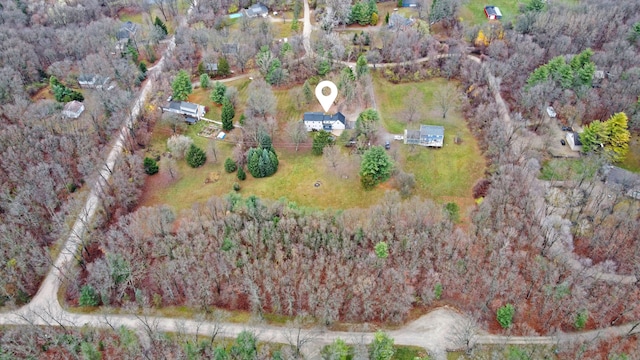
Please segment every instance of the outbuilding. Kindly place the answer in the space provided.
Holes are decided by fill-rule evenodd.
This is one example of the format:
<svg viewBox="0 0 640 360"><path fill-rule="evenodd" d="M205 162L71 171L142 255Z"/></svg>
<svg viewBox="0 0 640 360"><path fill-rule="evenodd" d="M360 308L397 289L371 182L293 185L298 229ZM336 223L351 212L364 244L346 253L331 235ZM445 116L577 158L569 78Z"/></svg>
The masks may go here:
<svg viewBox="0 0 640 360"><path fill-rule="evenodd" d="M485 14L489 20L493 20L500 19L502 18L502 14L500 10L497 6L490 5L486 6L485 6L484 10Z"/></svg>

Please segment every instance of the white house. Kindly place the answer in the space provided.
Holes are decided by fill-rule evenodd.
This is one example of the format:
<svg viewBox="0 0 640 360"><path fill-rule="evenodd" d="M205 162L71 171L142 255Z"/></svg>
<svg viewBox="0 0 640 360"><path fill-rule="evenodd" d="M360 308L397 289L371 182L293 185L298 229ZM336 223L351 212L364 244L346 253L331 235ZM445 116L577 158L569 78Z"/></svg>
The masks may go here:
<svg viewBox="0 0 640 360"><path fill-rule="evenodd" d="M86 88L93 88L102 89L110 81L110 77L104 77L97 75L93 75L83 74L78 77L78 82L81 87Z"/></svg>
<svg viewBox="0 0 640 360"><path fill-rule="evenodd" d="M191 118L199 120L204 117L205 111L205 107L202 105L187 102L183 102L169 101L168 107L161 107L162 111L172 112L177 114L186 115L187 119ZM189 121L190 123L195 121Z"/></svg>
<svg viewBox="0 0 640 360"><path fill-rule="evenodd" d="M419 130L409 130L405 129L404 138L404 144L425 146L426 147L442 147L444 142L444 126L421 125Z"/></svg>
<svg viewBox="0 0 640 360"><path fill-rule="evenodd" d="M307 131L317 131L324 130L330 132L336 130L344 130L346 127L346 118L340 111L333 115L330 115L319 112L306 112L303 116L303 123L305 124Z"/></svg>
<svg viewBox="0 0 640 360"><path fill-rule="evenodd" d="M74 119L78 118L85 109L84 105L80 102L75 100L66 104L63 109L62 113L65 117Z"/></svg>
<svg viewBox="0 0 640 360"><path fill-rule="evenodd" d="M576 152L582 151L582 146L583 144L581 143L579 134L576 132L567 132L566 136L566 140L572 151L578 151Z"/></svg>

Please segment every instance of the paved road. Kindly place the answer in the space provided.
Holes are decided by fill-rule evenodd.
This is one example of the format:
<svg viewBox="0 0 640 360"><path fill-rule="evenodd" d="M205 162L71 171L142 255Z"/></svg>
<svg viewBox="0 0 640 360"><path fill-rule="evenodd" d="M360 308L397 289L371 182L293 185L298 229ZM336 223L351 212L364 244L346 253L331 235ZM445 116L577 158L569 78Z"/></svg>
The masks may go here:
<svg viewBox="0 0 640 360"><path fill-rule="evenodd" d="M0 325L19 324L31 324L57 326L82 326L86 324L101 328L124 326L136 330L143 344L149 344L145 329L176 332L180 331L191 334L203 334L210 333L217 327L221 327L220 336L234 337L243 330L253 330L261 340L286 343L292 338L292 329L263 325L205 322L200 322L193 320L162 317L148 317L132 315L80 314L68 312L60 305L57 295L62 280L67 269L74 265L75 255L80 247L86 224L91 220L98 206L98 192L100 187L97 183L92 189L85 205L59 255L36 295L29 304L17 310L0 314ZM389 332L397 344L419 346L429 350L438 359L446 359L446 350L460 347L459 341L461 326L470 323L465 316L450 308L439 308L400 329ZM555 344L572 341L586 341L596 338L622 336L634 329L634 323L625 325L579 333L540 337L512 337L489 335L476 329L470 333L474 343L483 344ZM165 58L174 48L174 43L172 38L165 54L158 64L150 69L150 75L132 108L130 117L126 120L100 174L99 182L108 181L115 163L122 152L124 140L129 128L139 113L147 97L153 88L153 80L160 74ZM311 359L319 358L319 351L323 345L331 342L337 338L342 338L348 343L369 343L372 337L371 332L341 332L317 330L301 330L301 336L310 339L310 343L303 348L303 352ZM495 82L489 81L504 120L511 121L507 107L500 95ZM308 1L305 0L305 52L311 54L309 11Z"/></svg>

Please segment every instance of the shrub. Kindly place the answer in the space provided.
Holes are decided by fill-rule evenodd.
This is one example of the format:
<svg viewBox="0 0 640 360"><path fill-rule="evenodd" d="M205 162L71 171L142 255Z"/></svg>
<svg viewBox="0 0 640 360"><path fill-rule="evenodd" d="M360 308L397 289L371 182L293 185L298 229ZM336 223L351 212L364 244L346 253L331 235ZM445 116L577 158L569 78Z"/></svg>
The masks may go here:
<svg viewBox="0 0 640 360"><path fill-rule="evenodd" d="M202 166L206 161L206 153L201 149L192 143L186 155L186 160L189 166L196 168Z"/></svg>
<svg viewBox="0 0 640 360"><path fill-rule="evenodd" d="M237 178L242 181L244 181L246 178L246 174L243 168L239 166L237 174Z"/></svg>
<svg viewBox="0 0 640 360"><path fill-rule="evenodd" d="M439 283L437 283L434 288L434 296L435 300L440 300L442 295L443 289L442 285Z"/></svg>
<svg viewBox="0 0 640 360"><path fill-rule="evenodd" d="M445 213L448 217L451 222L455 223L459 222L460 218L459 211L459 207L456 203L452 202L450 202L445 205L444 209Z"/></svg>
<svg viewBox="0 0 640 360"><path fill-rule="evenodd" d="M190 137L182 135L174 135L169 138L167 142L167 146L172 155L178 159L183 159L190 147L193 143L193 141Z"/></svg>
<svg viewBox="0 0 640 360"><path fill-rule="evenodd" d="M201 88L206 89L209 87L209 78L208 74L202 74L199 79Z"/></svg>
<svg viewBox="0 0 640 360"><path fill-rule="evenodd" d="M237 192L240 191L241 187L240 186L237 182L234 182L233 186L233 190Z"/></svg>
<svg viewBox="0 0 640 360"><path fill-rule="evenodd" d="M235 161L230 158L227 158L225 161L224 167L226 172L229 173L236 171L237 167L237 165Z"/></svg>
<svg viewBox="0 0 640 360"><path fill-rule="evenodd" d="M145 157L143 163L144 169L146 174L151 175L158 173L159 169L157 162L153 159L148 157Z"/></svg>
<svg viewBox="0 0 640 360"><path fill-rule="evenodd" d="M581 330L585 327L588 320L588 313L586 310L582 310L584 311L581 311L577 314L574 322L574 326L577 330Z"/></svg>
<svg viewBox="0 0 640 360"><path fill-rule="evenodd" d="M512 324L513 318L515 311L515 307L511 304L506 304L498 309L497 312L497 320L501 326L501 327L505 329L510 327Z"/></svg>
<svg viewBox="0 0 640 360"><path fill-rule="evenodd" d="M389 255L389 251L388 246L386 242L378 242L375 246L375 252L377 257L381 259L386 259Z"/></svg>
<svg viewBox="0 0 640 360"><path fill-rule="evenodd" d="M86 285L81 288L80 292L79 305L82 306L97 306L99 303L99 296L91 285Z"/></svg>

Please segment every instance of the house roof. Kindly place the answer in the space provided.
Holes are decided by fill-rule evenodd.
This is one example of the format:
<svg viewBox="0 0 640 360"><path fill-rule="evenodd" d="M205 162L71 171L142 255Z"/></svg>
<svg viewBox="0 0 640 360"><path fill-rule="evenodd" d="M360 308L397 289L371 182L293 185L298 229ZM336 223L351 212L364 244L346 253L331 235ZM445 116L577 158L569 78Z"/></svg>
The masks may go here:
<svg viewBox="0 0 640 360"><path fill-rule="evenodd" d="M196 113L199 105L197 104L186 102L181 102L180 108L182 109L180 110Z"/></svg>
<svg viewBox="0 0 640 360"><path fill-rule="evenodd" d="M68 111L76 113L82 109L83 105L81 102L74 100L72 101L67 103L64 107L64 111Z"/></svg>
<svg viewBox="0 0 640 360"><path fill-rule="evenodd" d="M555 118L557 115L556 111L555 110L552 106L548 106L546 110L549 117L551 118Z"/></svg>
<svg viewBox="0 0 640 360"><path fill-rule="evenodd" d="M180 110L181 108L181 102L169 101L169 104L168 108L176 110Z"/></svg>
<svg viewBox="0 0 640 360"><path fill-rule="evenodd" d="M313 121L332 122L339 121L344 124L346 124L346 118L340 111L333 115L329 115L321 112L306 112L303 116L303 121Z"/></svg>
<svg viewBox="0 0 640 360"><path fill-rule="evenodd" d="M267 14L268 14L268 8L264 5L260 3L258 3L253 5L246 10L248 16L252 17L259 16L263 16Z"/></svg>
<svg viewBox="0 0 640 360"><path fill-rule="evenodd" d="M123 23L116 35L116 36L118 40L127 39L133 34L137 31L137 25L131 22L132 21L128 21L124 23Z"/></svg>
<svg viewBox="0 0 640 360"><path fill-rule="evenodd" d="M497 18L501 18L502 16L502 14L500 10L497 6L489 5L487 6L485 6L485 12L488 17L493 15L494 16Z"/></svg>
<svg viewBox="0 0 640 360"><path fill-rule="evenodd" d="M574 145L578 146L582 146L583 145L580 139L580 134L576 132L572 132L573 137Z"/></svg>
<svg viewBox="0 0 640 360"><path fill-rule="evenodd" d="M420 128L420 134L424 136L424 135L431 136L444 136L444 127L442 126L426 125L421 125Z"/></svg>
<svg viewBox="0 0 640 360"><path fill-rule="evenodd" d="M390 28L398 28L410 26L413 24L413 19L409 19L397 13L390 14L388 26Z"/></svg>
<svg viewBox="0 0 640 360"><path fill-rule="evenodd" d="M217 71L218 69L218 64L216 63L205 63L204 66L206 71Z"/></svg>
<svg viewBox="0 0 640 360"><path fill-rule="evenodd" d="M81 82L90 82L95 81L95 75L83 74L82 74L78 76L78 81Z"/></svg>

